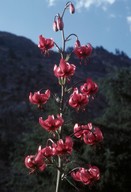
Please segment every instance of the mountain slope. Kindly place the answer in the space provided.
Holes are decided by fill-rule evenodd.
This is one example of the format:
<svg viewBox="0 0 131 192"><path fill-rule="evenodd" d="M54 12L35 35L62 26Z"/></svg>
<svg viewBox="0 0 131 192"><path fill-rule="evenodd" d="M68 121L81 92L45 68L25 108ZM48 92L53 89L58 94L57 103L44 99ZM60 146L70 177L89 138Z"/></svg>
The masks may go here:
<svg viewBox="0 0 131 192"><path fill-rule="evenodd" d="M28 100L29 92L33 92L38 90L42 88L46 89L50 88L53 93L58 92L57 79L53 74L53 70L54 64L59 64L59 54L51 50L49 56L45 57L43 56L37 46L30 40L24 37L17 36L6 32L0 32L0 130L1 128L0 137L0 146L1 144L0 154L1 158L0 163L0 168L1 172L0 177L0 183L8 183L9 178L10 164L8 157L14 145L19 139L24 131L28 131L24 124L26 120L32 120L33 117L37 115L31 111L30 106ZM84 79L90 77L96 80L103 79L110 74L115 73L116 70L126 68L130 69L131 65L131 59L126 56L123 52L115 54L110 53L102 47L98 47L93 50L91 58L87 61L83 61L82 64L73 54L69 62L77 65L75 77L73 77L73 82ZM98 94L98 97L91 104L91 109L89 105L88 110L94 118L100 115L101 111L105 106L105 101L102 95ZM0 191L6 192L11 191L2 186L0 186ZM72 49L73 48L68 48L67 52ZM79 119L79 114L77 114L77 118ZM84 115L87 117L87 114Z"/></svg>

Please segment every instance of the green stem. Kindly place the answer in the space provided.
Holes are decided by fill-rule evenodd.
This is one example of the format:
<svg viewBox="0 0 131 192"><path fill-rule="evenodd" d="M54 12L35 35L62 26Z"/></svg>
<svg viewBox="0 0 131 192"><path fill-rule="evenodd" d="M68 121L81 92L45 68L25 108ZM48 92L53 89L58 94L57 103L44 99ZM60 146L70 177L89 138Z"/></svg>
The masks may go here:
<svg viewBox="0 0 131 192"><path fill-rule="evenodd" d="M62 117L63 113L63 107L64 101L64 97L65 89L64 91L65 88L64 87L66 86L62 85L61 86L61 94L60 107L60 113Z"/></svg>
<svg viewBox="0 0 131 192"><path fill-rule="evenodd" d="M62 170L62 160L60 156L58 156L58 164L57 164L59 169L57 169L57 173L56 186L56 191L54 192L60 192L61 186L61 176L62 172L59 170ZM61 94L60 105L60 109L59 107L60 111L60 115L63 116L63 113L64 109L63 111L64 102L65 86L63 85L61 85ZM62 52L60 52L61 54L61 58L63 58L64 60L65 56L65 41L64 28L61 32L62 38L62 51L60 50L58 50ZM58 136L58 140L62 138L62 127L60 127L58 133L59 133ZM62 16L62 20L66 9L68 6L67 4L66 7L65 6ZM58 49L58 46L57 47Z"/></svg>
<svg viewBox="0 0 131 192"><path fill-rule="evenodd" d="M65 40L65 42L68 41L71 36L75 36L77 40L78 38L79 37L75 34L73 33L69 35L68 36Z"/></svg>
<svg viewBox="0 0 131 192"><path fill-rule="evenodd" d="M66 181L78 191L80 190L71 182L71 181L66 178Z"/></svg>
<svg viewBox="0 0 131 192"><path fill-rule="evenodd" d="M58 161L57 165L58 167L57 172L56 187L56 191L54 192L60 192L61 184L61 176L62 172L59 170L62 170L62 160L60 156L58 156ZM64 97L64 87L62 84L61 89L61 94L60 109L60 114L62 117L63 113L63 109ZM62 138L62 131L61 126L59 129L58 140Z"/></svg>
<svg viewBox="0 0 131 192"><path fill-rule="evenodd" d="M60 192L61 184L61 172L58 168L57 170L57 174L56 187L56 192ZM60 156L58 156L58 166L61 170L62 164L62 162Z"/></svg>
<svg viewBox="0 0 131 192"><path fill-rule="evenodd" d="M65 55L65 39L64 30L61 31L62 35L62 56L64 59Z"/></svg>

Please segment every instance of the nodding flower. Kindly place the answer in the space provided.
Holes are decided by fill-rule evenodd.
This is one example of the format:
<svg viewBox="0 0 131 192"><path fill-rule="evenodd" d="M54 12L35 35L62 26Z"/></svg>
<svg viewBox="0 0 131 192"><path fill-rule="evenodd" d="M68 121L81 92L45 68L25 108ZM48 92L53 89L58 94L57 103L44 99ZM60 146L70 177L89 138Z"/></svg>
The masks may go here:
<svg viewBox="0 0 131 192"><path fill-rule="evenodd" d="M52 146L54 149L55 147L55 151L56 155L59 155L68 154L66 153L71 154L72 153L73 147L73 142L71 137L70 136L66 136L65 141L63 141L63 139L58 140L57 143L53 143Z"/></svg>
<svg viewBox="0 0 131 192"><path fill-rule="evenodd" d="M33 104L37 104L39 108L40 107L41 109L42 104L45 104L48 100L50 97L50 90L49 89L44 92L46 93L40 93L40 91L34 92L35 93L30 92L29 97L29 101Z"/></svg>
<svg viewBox="0 0 131 192"><path fill-rule="evenodd" d="M81 109L84 110L89 101L88 97L86 97L88 96L82 93L80 93L78 92L78 88L75 88L69 99L69 105L74 108L75 108L78 112L80 108Z"/></svg>
<svg viewBox="0 0 131 192"><path fill-rule="evenodd" d="M40 49L44 54L48 53L49 49L53 48L54 44L54 42L52 38L48 39L50 38L46 38L41 35L39 37L39 42L38 46Z"/></svg>
<svg viewBox="0 0 131 192"><path fill-rule="evenodd" d="M92 95L92 94L96 94L96 93L98 90L98 86L94 81L93 83L92 79L88 78L84 84L82 86L81 84L80 90L83 94Z"/></svg>
<svg viewBox="0 0 131 192"><path fill-rule="evenodd" d="M91 184L96 181L100 179L100 171L98 167L94 166L88 165L88 169L86 169L82 167L81 167L76 171L72 171L71 174L72 178L76 181L82 182L84 185L88 185Z"/></svg>
<svg viewBox="0 0 131 192"><path fill-rule="evenodd" d="M77 122L74 126L74 133L75 137L80 138L87 144L92 145L96 144L97 143L102 141L103 139L103 135L101 131L98 127L93 127L92 123L88 123L87 125L79 125Z"/></svg>
<svg viewBox="0 0 131 192"><path fill-rule="evenodd" d="M59 66L55 65L54 68L54 73L57 78L64 77L64 78L68 78L74 75L76 67L74 64L70 64L63 59L61 59L60 62Z"/></svg>
<svg viewBox="0 0 131 192"><path fill-rule="evenodd" d="M47 131L55 131L59 129L59 127L61 127L62 126L64 122L63 118L59 115L58 114L56 119L54 116L55 115L49 115L47 119L45 120L43 120L41 116L39 119L39 122L42 127L43 128Z"/></svg>
<svg viewBox="0 0 131 192"><path fill-rule="evenodd" d="M90 43L89 43L86 45L81 46L80 43L79 41L78 43L78 39L75 44L74 51L75 55L80 59L84 59L90 56L92 52L92 47Z"/></svg>
<svg viewBox="0 0 131 192"><path fill-rule="evenodd" d="M25 159L25 165L29 170L30 168L30 173L32 173L38 170L42 172L43 171L45 170L46 166L45 162L44 161L44 157L42 153L40 152L42 151L37 151L39 152L35 155L28 155Z"/></svg>

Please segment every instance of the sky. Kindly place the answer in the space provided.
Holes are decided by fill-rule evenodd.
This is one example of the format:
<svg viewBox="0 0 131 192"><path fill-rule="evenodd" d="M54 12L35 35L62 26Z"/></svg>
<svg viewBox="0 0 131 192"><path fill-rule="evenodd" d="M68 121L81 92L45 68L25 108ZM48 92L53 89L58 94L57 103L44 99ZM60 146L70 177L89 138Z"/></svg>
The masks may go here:
<svg viewBox="0 0 131 192"><path fill-rule="evenodd" d="M64 17L65 37L72 33L77 34L82 45L84 45L87 43L91 43L93 47L102 46L110 52L116 53L115 52L116 49L125 53L131 58L131 0L72 0L72 2L75 6L76 9L75 14L70 14L68 9L66 12ZM55 33L52 28L54 17L57 13L62 13L64 7L67 2L66 0L0 0L0 31L4 31L12 33L17 35L26 37L30 39L38 45L38 38L40 34L47 38L53 38L56 43L61 47L61 35L60 31ZM75 38L73 38L68 42L67 46L74 46Z"/></svg>

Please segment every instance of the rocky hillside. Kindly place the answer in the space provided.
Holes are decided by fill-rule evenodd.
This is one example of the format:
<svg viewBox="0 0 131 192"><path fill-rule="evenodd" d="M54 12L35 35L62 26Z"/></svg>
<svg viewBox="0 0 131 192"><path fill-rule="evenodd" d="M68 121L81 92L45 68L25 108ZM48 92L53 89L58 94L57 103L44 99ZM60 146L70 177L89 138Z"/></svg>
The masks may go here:
<svg viewBox="0 0 131 192"><path fill-rule="evenodd" d="M24 37L17 36L6 32L0 32L0 89L1 93L0 106L0 113L1 119L7 117L7 114L16 112L20 111L24 112L26 110L28 101L28 95L30 91L35 91L43 88L47 89L47 88L51 87L52 91L55 92L57 87L57 80L53 74L53 68L54 64L59 62L59 53L51 51L49 56L44 57L41 53L37 46L30 40ZM117 68L127 67L131 66L131 59L122 52L120 54L117 50L117 54L110 53L102 47L98 47L94 49L92 56L89 60L82 64L80 64L80 61L73 55L70 60L70 63L73 63L77 65L75 80L82 79L89 77L91 77L94 79L98 79L105 76L113 71ZM73 48L68 48L67 52L72 49Z"/></svg>
<svg viewBox="0 0 131 192"><path fill-rule="evenodd" d="M57 80L53 74L53 67L55 63L58 64L59 60L59 53L51 51L49 56L44 57L41 53L36 44L35 44L30 40L24 37L18 36L5 32L0 32L0 93L0 122L6 122L9 116L15 114L11 119L11 121L16 118L15 115L27 112L28 104L28 96L30 91L35 91L42 88L46 89L50 87L53 92L57 92ZM107 74L111 73L117 68L127 67L131 66L131 59L123 53L124 52L115 54L110 53L102 47L98 47L94 49L92 56L89 60L81 63L73 54L69 62L77 65L76 75L75 76L74 81L78 81L80 79L84 79L88 77L92 77L94 79L98 79L107 76ZM8 126L8 132L9 132L16 127L13 121ZM71 50L73 48L68 48L67 52ZM5 125L2 123L3 130ZM12 128L12 124L14 125Z"/></svg>

